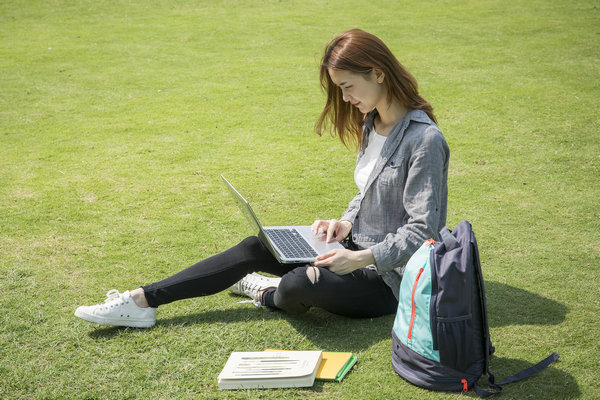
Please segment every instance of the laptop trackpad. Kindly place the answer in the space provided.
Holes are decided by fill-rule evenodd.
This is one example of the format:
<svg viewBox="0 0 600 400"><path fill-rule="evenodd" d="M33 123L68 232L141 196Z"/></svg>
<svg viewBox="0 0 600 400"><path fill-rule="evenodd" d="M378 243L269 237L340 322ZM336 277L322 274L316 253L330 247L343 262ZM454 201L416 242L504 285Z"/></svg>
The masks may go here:
<svg viewBox="0 0 600 400"><path fill-rule="evenodd" d="M323 234L316 236L313 234L310 226L293 226L305 239L315 250L318 254L322 254L327 252L333 249L345 249L340 243L336 241L331 243L326 243L326 236L327 235Z"/></svg>

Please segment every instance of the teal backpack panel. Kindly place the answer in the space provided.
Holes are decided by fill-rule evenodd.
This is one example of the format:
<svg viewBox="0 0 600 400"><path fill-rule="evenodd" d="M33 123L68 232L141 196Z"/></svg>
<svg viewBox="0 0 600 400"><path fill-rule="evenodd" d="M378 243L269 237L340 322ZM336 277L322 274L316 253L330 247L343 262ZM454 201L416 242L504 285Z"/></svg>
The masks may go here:
<svg viewBox="0 0 600 400"><path fill-rule="evenodd" d="M426 358L440 362L439 350L434 350L433 338L431 327L431 313L430 309L431 293L431 258L432 242L425 242L410 259L406 266L401 284L398 311L394 322L393 331L403 344Z"/></svg>

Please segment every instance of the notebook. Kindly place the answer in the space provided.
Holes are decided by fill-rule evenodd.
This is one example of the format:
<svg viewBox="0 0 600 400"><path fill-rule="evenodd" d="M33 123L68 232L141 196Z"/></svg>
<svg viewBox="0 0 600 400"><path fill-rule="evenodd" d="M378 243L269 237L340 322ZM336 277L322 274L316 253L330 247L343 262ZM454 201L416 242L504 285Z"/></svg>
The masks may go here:
<svg viewBox="0 0 600 400"><path fill-rule="evenodd" d="M340 382L354 366L357 362L357 357L349 352L322 352L322 361L316 376L316 380L331 381ZM281 350L267 349L264 351L283 351Z"/></svg>
<svg viewBox="0 0 600 400"><path fill-rule="evenodd" d="M242 213L246 218L250 226L261 241L269 250L278 261L285 264L294 263L310 263L314 262L317 256L325 253L333 249L341 249L345 248L339 242L327 243L324 234L318 236L313 234L310 226L278 226L264 227L259 221L248 202L230 182L221 174L221 177Z"/></svg>
<svg viewBox="0 0 600 400"><path fill-rule="evenodd" d="M317 372L322 360L322 351L265 351L261 352L232 352L218 378L218 388L223 389L275 388L282 387L308 387L313 386Z"/></svg>
<svg viewBox="0 0 600 400"><path fill-rule="evenodd" d="M317 372L316 380L319 380L340 382L347 374L357 362L357 357L351 353L339 352L323 352L323 360Z"/></svg>

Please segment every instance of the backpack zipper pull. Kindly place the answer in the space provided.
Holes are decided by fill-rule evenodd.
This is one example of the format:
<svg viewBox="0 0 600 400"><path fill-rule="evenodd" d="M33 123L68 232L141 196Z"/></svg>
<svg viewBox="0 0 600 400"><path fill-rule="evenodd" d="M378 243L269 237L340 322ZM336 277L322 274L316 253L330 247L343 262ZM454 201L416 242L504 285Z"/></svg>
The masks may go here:
<svg viewBox="0 0 600 400"><path fill-rule="evenodd" d="M463 392L468 392L468 381L466 379L462 379L461 382L463 385Z"/></svg>

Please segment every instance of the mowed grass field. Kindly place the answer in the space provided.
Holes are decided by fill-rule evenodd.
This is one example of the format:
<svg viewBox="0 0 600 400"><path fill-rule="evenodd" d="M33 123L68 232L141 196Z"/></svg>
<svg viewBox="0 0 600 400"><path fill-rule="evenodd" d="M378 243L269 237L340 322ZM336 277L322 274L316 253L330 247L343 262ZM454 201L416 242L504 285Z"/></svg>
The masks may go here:
<svg viewBox="0 0 600 400"><path fill-rule="evenodd" d="M354 321L315 309L300 318L253 307L228 293L177 302L160 308L156 327L146 330L94 326L72 316L78 305L100 303L109 289L125 291L163 278L237 243L249 233L218 176L223 172L248 198L265 224L308 224L317 218L338 218L357 191L353 181L355 154L330 136L317 137L312 129L325 101L317 80L321 52L330 37L356 26L380 36L419 81L421 93L433 103L440 126L450 146L448 227L464 219L472 222L480 247L487 294L492 340L497 349L490 366L500 379L534 363L556 350L561 360L531 379L505 387L502 399L600 399L599 374L600 150L600 2L596 1L318 1L276 0L254 1L8 1L0 2L0 399L454 399L461 394L428 392L404 381L391 370L392 316ZM254 351L266 348L354 352L360 362L342 383L317 383L311 388L220 392L216 379L231 351Z"/></svg>

